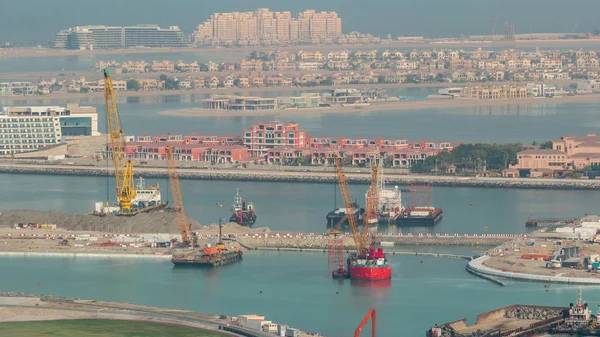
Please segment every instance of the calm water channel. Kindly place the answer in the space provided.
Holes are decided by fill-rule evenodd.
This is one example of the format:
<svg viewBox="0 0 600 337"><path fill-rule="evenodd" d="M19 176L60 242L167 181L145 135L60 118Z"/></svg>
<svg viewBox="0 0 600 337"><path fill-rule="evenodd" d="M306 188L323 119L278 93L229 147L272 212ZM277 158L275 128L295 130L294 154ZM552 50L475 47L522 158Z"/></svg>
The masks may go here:
<svg viewBox="0 0 600 337"><path fill-rule="evenodd" d="M567 305L575 299L576 287L553 285L547 293L543 284L511 284L503 288L468 274L464 269L465 261L460 260L391 256L390 260L394 271L392 282L376 287L334 281L327 275L327 254L315 253L266 253L248 252L243 262L213 271L173 268L169 261L156 261L121 259L4 257L0 258L0 269L11 272L0 273L0 287L4 290L43 293L126 302L231 315L258 313L266 315L269 320L336 337L350 336L363 315L372 307L378 308L379 337L423 337L427 328L435 324L465 317L472 323L478 313L515 303L533 303L541 305ZM600 299L595 296L599 288L586 288L584 295L594 308Z"/></svg>
<svg viewBox="0 0 600 337"><path fill-rule="evenodd" d="M422 138L454 141L477 142L525 142L551 140L566 134L583 134L597 131L600 124L598 120L599 102L561 103L559 99L544 99L534 104L503 104L481 107L456 107L394 111L315 115L287 114L258 117L247 116L237 117L177 117L156 114L160 111L199 107L206 95L176 95L172 96L122 98L118 103L124 129L130 134L154 133L178 133L241 134L244 129L257 122L267 120L296 121L312 135L319 136L323 135L361 137L402 137L412 140ZM14 101L0 100L0 106L23 105L56 105L65 104L65 100L20 100ZM431 88L390 89L390 94L412 96L427 95ZM83 101L82 104L97 106L99 113L99 121L104 121L104 105L100 98ZM272 92L264 95L278 96L291 94ZM105 122L100 122L99 129L105 131Z"/></svg>
<svg viewBox="0 0 600 337"><path fill-rule="evenodd" d="M580 216L584 214L598 214L597 191L573 191L517 189L451 188L433 188L434 203L443 207L444 219L434 228L403 228L402 232L465 233L526 233L525 221L531 216L556 217ZM241 189L244 197L255 204L258 217L256 226L267 226L274 230L290 231L325 232L325 216L334 206L334 184L271 183L186 180L181 186L187 213L203 224L216 223L220 217L228 218L236 187ZM4 193L0 197L0 211L15 209L57 210L83 214L93 210L94 202L106 200L107 192L107 179L103 177L48 176L36 175L12 175L0 174ZM368 185L351 185L351 192L354 198L364 205L364 196ZM160 182L164 198L171 198L167 180L150 180L146 183ZM114 201L114 185L108 187L109 195ZM339 207L342 199L338 194L336 199Z"/></svg>

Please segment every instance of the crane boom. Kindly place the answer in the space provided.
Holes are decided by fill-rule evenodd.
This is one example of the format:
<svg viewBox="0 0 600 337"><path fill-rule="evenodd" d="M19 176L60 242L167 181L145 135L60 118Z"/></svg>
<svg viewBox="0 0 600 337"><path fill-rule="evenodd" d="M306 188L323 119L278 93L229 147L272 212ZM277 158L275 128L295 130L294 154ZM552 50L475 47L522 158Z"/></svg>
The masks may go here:
<svg viewBox="0 0 600 337"><path fill-rule="evenodd" d="M377 220L378 216L378 209L377 211L378 202L379 196L378 198L379 173L379 166L372 166L372 173L371 184L367 193L366 204L366 208L365 215L363 221L363 231L361 239L365 246L372 246L374 237L369 231L369 227L372 220Z"/></svg>
<svg viewBox="0 0 600 337"><path fill-rule="evenodd" d="M337 178L339 183L340 189L341 194L345 204L346 212L349 216L348 215L348 219L355 244L359 255L366 253L366 248L360 233L357 218L354 214L354 206L352 202L351 195L348 186L348 182L341 165L341 161L338 155L334 153L334 159L336 170Z"/></svg>
<svg viewBox="0 0 600 337"><path fill-rule="evenodd" d="M104 81L106 114L108 127L108 131L110 139L110 145L115 174L116 182L117 197L119 206L123 212L127 213L131 211L132 205L132 200L136 197L136 192L134 186L133 161L126 159L124 143L124 133L121 125L111 77L108 69L103 69Z"/></svg>
<svg viewBox="0 0 600 337"><path fill-rule="evenodd" d="M170 146L166 146L166 152L167 166L171 187L176 215L176 219L182 238L182 242L187 246L195 246L195 242L192 242L193 238L187 219L183 202L180 185L178 173L174 156L174 149Z"/></svg>

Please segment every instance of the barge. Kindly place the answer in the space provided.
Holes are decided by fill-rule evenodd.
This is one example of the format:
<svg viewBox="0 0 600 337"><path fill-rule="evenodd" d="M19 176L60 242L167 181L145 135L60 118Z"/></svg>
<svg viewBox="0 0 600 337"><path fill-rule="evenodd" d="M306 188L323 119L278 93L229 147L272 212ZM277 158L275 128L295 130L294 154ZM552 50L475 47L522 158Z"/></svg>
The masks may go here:
<svg viewBox="0 0 600 337"><path fill-rule="evenodd" d="M224 251L216 247L205 247L201 254L190 254L174 255L172 258L172 263L176 266L188 266L212 268L216 268L237 262L243 260L243 254L241 250L228 251Z"/></svg>
<svg viewBox="0 0 600 337"><path fill-rule="evenodd" d="M199 252L198 250L192 248L192 250L178 254L173 254L172 259L172 263L176 266L187 266L211 268L215 268L231 264L243 260L243 252L239 249L228 249L222 241L222 221L220 218L219 223L219 240L216 246L213 247L209 244Z"/></svg>
<svg viewBox="0 0 600 337"><path fill-rule="evenodd" d="M346 262L347 264L346 268L342 263L337 269L332 272L332 277L335 279L343 279L350 278L351 280L374 281L391 280L391 267L386 258L382 248L375 249L371 247L364 256L353 252Z"/></svg>

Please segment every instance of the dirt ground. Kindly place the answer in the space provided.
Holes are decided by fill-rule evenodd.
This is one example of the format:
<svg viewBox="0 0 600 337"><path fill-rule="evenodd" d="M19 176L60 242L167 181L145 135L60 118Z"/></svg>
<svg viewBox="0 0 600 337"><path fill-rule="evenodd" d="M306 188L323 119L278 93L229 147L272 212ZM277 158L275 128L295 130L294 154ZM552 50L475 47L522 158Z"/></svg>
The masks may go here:
<svg viewBox="0 0 600 337"><path fill-rule="evenodd" d="M517 273L531 274L553 276L578 277L588 277L593 278L600 277L600 275L594 272L588 272L582 269L568 268L550 269L546 267L546 261L541 260L523 259L522 254L545 254L552 255L557 248L561 247L556 244L556 240L550 239L539 239L534 237L530 238L521 238L506 244L504 250L495 250L488 253L492 258L484 262L484 265L495 269ZM579 246L580 252L580 256L588 256L592 254L600 254L600 245L587 243L582 241L562 240L563 246L570 246L575 245ZM526 243L534 240L534 246L527 246Z"/></svg>

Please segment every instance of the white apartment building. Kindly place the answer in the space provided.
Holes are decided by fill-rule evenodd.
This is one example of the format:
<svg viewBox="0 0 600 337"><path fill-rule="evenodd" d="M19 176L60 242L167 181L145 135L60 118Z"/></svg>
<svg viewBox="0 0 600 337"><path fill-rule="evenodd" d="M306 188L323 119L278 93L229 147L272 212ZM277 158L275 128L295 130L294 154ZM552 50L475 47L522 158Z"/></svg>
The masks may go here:
<svg viewBox="0 0 600 337"><path fill-rule="evenodd" d="M0 155L8 155L18 153L34 151L44 147L63 142L64 137L71 136L98 136L98 119L96 108L67 103L67 107L51 106L3 107L0 113Z"/></svg>

